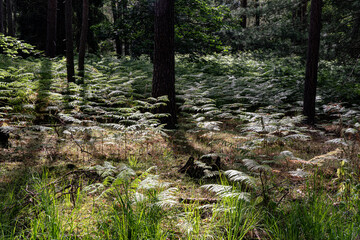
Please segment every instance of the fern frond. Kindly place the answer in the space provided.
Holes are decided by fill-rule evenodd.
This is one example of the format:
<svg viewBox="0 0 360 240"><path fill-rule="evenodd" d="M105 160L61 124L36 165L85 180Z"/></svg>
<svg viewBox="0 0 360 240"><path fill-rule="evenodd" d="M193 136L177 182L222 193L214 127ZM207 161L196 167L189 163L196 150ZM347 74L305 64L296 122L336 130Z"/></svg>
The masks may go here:
<svg viewBox="0 0 360 240"><path fill-rule="evenodd" d="M271 170L271 168L270 167L266 165L262 165L258 163L254 160L250 159L243 159L243 162L246 167L250 170L257 171L266 171L266 172Z"/></svg>
<svg viewBox="0 0 360 240"><path fill-rule="evenodd" d="M255 183L254 178L242 172L235 170L228 170L223 173L227 176L228 176L230 181L239 182L243 182L251 186L255 186Z"/></svg>

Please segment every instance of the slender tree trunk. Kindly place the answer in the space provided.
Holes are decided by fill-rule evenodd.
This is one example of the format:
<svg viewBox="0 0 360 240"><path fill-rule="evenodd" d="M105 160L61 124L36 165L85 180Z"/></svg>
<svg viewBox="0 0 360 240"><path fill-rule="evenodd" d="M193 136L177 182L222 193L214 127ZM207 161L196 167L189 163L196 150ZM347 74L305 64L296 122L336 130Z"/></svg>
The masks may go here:
<svg viewBox="0 0 360 240"><path fill-rule="evenodd" d="M116 0L111 0L111 5L113 17L113 22L115 30L117 31L119 26L119 7ZM116 32L114 37L115 43L116 53L118 57L122 56L122 42L120 39L118 34Z"/></svg>
<svg viewBox="0 0 360 240"><path fill-rule="evenodd" d="M56 56L56 42L57 22L57 0L48 0L47 19L47 34L46 51L46 55L52 58Z"/></svg>
<svg viewBox="0 0 360 240"><path fill-rule="evenodd" d="M75 77L74 64L73 43L73 36L72 21L73 15L72 4L72 0L65 0L65 21L66 41L66 57L67 63L66 61L67 70L67 74L68 82L74 82L75 80L74 75Z"/></svg>
<svg viewBox="0 0 360 240"><path fill-rule="evenodd" d="M13 36L15 35L14 30L13 17L12 4L12 0L6 0L6 4L7 18L7 33L9 36Z"/></svg>
<svg viewBox="0 0 360 240"><path fill-rule="evenodd" d="M245 13L241 18L241 27L246 28L247 24L247 18ZM244 9L242 10L246 10L247 6L247 0L241 0L241 7Z"/></svg>
<svg viewBox="0 0 360 240"><path fill-rule="evenodd" d="M259 9L260 7L259 0L255 0L256 15L255 16L255 26L260 26L260 9Z"/></svg>
<svg viewBox="0 0 360 240"><path fill-rule="evenodd" d="M80 43L79 50L79 57L78 61L79 75L81 78L84 78L84 67L85 55L87 38L88 30L88 22L89 4L89 0L83 0L82 26L81 31Z"/></svg>
<svg viewBox="0 0 360 240"><path fill-rule="evenodd" d="M124 46L124 55L130 55L130 51L128 35L128 31L126 23L128 21L127 17L128 8L127 10L128 5L128 1L126 0L122 0L122 18L124 29L124 42L123 40Z"/></svg>
<svg viewBox="0 0 360 240"><path fill-rule="evenodd" d="M315 106L316 98L317 78L318 68L319 54L320 40L321 22L321 18L322 0L312 0L311 5L310 25L309 32L308 45L307 58L306 69L305 82L304 95L303 114L307 117L306 122L311 125L313 125L315 121Z"/></svg>
<svg viewBox="0 0 360 240"><path fill-rule="evenodd" d="M154 67L152 89L152 97L168 96L169 101L166 106L162 106L155 110L157 113L170 113L169 117L161 119L162 123L165 123L167 128L174 128L176 123L175 89L175 70L174 47L174 0L155 0L154 41Z"/></svg>
<svg viewBox="0 0 360 240"><path fill-rule="evenodd" d="M3 0L0 0L0 33L5 33L4 28L4 7L3 3L4 4Z"/></svg>
<svg viewBox="0 0 360 240"><path fill-rule="evenodd" d="M308 1L310 0L303 0L301 5L300 8L300 20L303 26L305 26L307 21L306 15L307 11Z"/></svg>
<svg viewBox="0 0 360 240"><path fill-rule="evenodd" d="M355 14L354 18L355 18L352 31L351 34L351 41L354 42L357 38L359 33L360 25L360 10L358 10Z"/></svg>

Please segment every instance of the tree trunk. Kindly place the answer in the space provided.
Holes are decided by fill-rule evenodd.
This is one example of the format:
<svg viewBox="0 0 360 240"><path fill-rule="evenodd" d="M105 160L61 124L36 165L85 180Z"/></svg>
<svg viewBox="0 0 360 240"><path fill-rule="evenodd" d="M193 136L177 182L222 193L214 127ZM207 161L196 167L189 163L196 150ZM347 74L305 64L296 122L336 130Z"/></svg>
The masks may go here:
<svg viewBox="0 0 360 240"><path fill-rule="evenodd" d="M241 27L246 28L247 24L247 18L245 13L243 16L242 14L241 21ZM246 10L247 6L247 0L241 0L241 6L243 10Z"/></svg>
<svg viewBox="0 0 360 240"><path fill-rule="evenodd" d="M260 26L260 9L259 9L260 7L259 0L255 0L256 15L255 16L255 26Z"/></svg>
<svg viewBox="0 0 360 240"><path fill-rule="evenodd" d="M315 121L315 106L316 98L317 78L319 55L320 38L321 24L321 16L322 0L312 0L311 5L310 26L309 30L308 45L307 58L306 69L305 82L304 95L303 114L307 117L306 122L308 124L313 125Z"/></svg>
<svg viewBox="0 0 360 240"><path fill-rule="evenodd" d="M130 51L129 40L127 36L128 35L128 31L126 21L128 20L127 17L128 17L127 14L128 8L127 10L128 5L128 1L126 0L122 0L122 18L124 29L123 28L124 35L123 39L124 38L123 42L124 46L124 54L125 56L130 55Z"/></svg>
<svg viewBox="0 0 360 240"><path fill-rule="evenodd" d="M82 26L81 31L80 43L79 50L79 57L78 61L79 75L81 78L84 78L84 64L87 38L88 30L88 22L89 4L89 0L83 0Z"/></svg>
<svg viewBox="0 0 360 240"><path fill-rule="evenodd" d="M155 5L154 37L154 66L152 88L152 97L168 96L169 101L166 106L162 106L154 110L158 113L169 113L170 117L162 118L161 123L165 123L167 128L174 128L176 123L175 87L175 69L174 46L174 0L156 0Z"/></svg>
<svg viewBox="0 0 360 240"><path fill-rule="evenodd" d="M73 42L73 37L72 20L73 16L72 5L72 0L65 0L65 21L66 41L66 58L67 76L68 82L73 82L75 81L74 74L75 76L74 65Z"/></svg>
<svg viewBox="0 0 360 240"><path fill-rule="evenodd" d="M6 4L7 18L7 33L9 36L13 36L15 35L14 30L13 19L12 2L12 0L6 0Z"/></svg>
<svg viewBox="0 0 360 240"><path fill-rule="evenodd" d="M46 50L46 54L47 56L52 58L56 56L56 42L57 22L57 0L48 0L47 19L47 35Z"/></svg>
<svg viewBox="0 0 360 240"><path fill-rule="evenodd" d="M113 17L113 21L114 27L116 31L117 32L118 24L120 19L119 18L119 7L116 0L111 0L111 5ZM114 36L116 52L117 56L120 57L122 56L122 42L119 37L118 33L114 33L115 36Z"/></svg>
<svg viewBox="0 0 360 240"><path fill-rule="evenodd" d="M351 42L355 42L358 37L360 26L360 10L359 10L355 13L353 27L351 34Z"/></svg>
<svg viewBox="0 0 360 240"><path fill-rule="evenodd" d="M306 14L307 12L308 0L303 0L301 5L300 8L300 20L303 26L305 26L307 21Z"/></svg>
<svg viewBox="0 0 360 240"><path fill-rule="evenodd" d="M4 4L3 0L0 0L0 33L5 33L4 28L4 7L3 3Z"/></svg>

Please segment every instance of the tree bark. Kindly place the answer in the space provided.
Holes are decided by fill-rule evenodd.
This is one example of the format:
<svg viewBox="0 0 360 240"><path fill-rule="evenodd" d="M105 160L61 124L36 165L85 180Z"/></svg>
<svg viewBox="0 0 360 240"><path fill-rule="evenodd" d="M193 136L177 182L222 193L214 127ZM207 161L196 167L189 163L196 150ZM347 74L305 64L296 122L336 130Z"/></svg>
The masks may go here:
<svg viewBox="0 0 360 240"><path fill-rule="evenodd" d="M358 10L355 14L354 19L355 19L353 24L353 28L351 34L351 42L357 41L356 40L358 37L360 26L360 10Z"/></svg>
<svg viewBox="0 0 360 240"><path fill-rule="evenodd" d="M241 21L241 27L246 28L247 24L247 18L245 13L243 16L242 14ZM247 0L241 0L241 6L243 10L246 10L247 6Z"/></svg>
<svg viewBox="0 0 360 240"><path fill-rule="evenodd" d="M75 81L74 74L75 76L74 65L73 42L73 36L72 21L73 15L72 4L72 0L65 0L65 21L66 41L66 56L67 76L68 82L73 82Z"/></svg>
<svg viewBox="0 0 360 240"><path fill-rule="evenodd" d="M321 16L322 0L312 0L311 5L310 26L309 30L308 45L307 58L306 67L305 82L304 95L303 114L305 115L307 124L313 125L315 121L315 105L316 99L317 77L318 70L319 52L320 42L321 20Z"/></svg>
<svg viewBox="0 0 360 240"><path fill-rule="evenodd" d="M119 18L119 5L118 5L116 0L111 0L111 5L113 17L113 20L114 28L116 31L117 32L118 24L120 19ZM116 33L115 34L114 38L115 42L115 48L117 56L120 57L122 56L122 42L119 37L118 33Z"/></svg>
<svg viewBox="0 0 360 240"><path fill-rule="evenodd" d="M162 118L161 123L165 123L167 128L175 128L176 120L175 90L175 69L174 46L174 0L156 0L155 5L154 37L154 66L152 88L152 97L168 96L169 102L167 102L166 106L162 106L154 110L158 113L169 113L170 117Z"/></svg>
<svg viewBox="0 0 360 240"><path fill-rule="evenodd" d="M0 0L0 33L5 33L4 28L4 7L3 3L4 4L3 0Z"/></svg>
<svg viewBox="0 0 360 240"><path fill-rule="evenodd" d="M57 22L57 0L48 0L47 19L47 35L46 50L46 54L47 56L52 58L56 56L56 42Z"/></svg>
<svg viewBox="0 0 360 240"><path fill-rule="evenodd" d="M6 4L7 18L7 33L9 36L13 36L15 35L14 30L13 19L12 2L12 0L6 0Z"/></svg>
<svg viewBox="0 0 360 240"><path fill-rule="evenodd" d="M255 26L260 26L260 9L259 9L260 7L259 0L255 0L256 15L255 16Z"/></svg>
<svg viewBox="0 0 360 240"><path fill-rule="evenodd" d="M303 26L305 26L307 21L306 15L307 11L308 1L310 0L303 0L301 5L300 8L300 20Z"/></svg>
<svg viewBox="0 0 360 240"><path fill-rule="evenodd" d="M80 41L79 52L78 66L79 70L79 76L82 78L84 78L84 67L85 55L87 38L88 30L88 22L89 4L89 0L83 0L82 24Z"/></svg>
<svg viewBox="0 0 360 240"><path fill-rule="evenodd" d="M123 41L124 47L124 54L125 56L130 55L130 51L129 40L127 36L128 35L128 31L126 21L128 20L127 17L128 13L127 15L128 8L127 10L128 5L128 1L126 0L122 0L122 16L124 35Z"/></svg>

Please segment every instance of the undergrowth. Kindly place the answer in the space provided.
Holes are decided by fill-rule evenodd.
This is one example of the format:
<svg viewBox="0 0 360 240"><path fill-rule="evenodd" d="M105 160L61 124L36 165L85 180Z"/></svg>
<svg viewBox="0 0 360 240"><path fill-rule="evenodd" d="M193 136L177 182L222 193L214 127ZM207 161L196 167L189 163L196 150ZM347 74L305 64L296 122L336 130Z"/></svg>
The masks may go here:
<svg viewBox="0 0 360 240"><path fill-rule="evenodd" d="M317 124L313 129L303 125L301 116L304 67L299 57L273 58L261 59L249 52L231 56L213 55L190 60L185 56L178 56L176 74L177 104L180 114L178 130L166 130L159 120L162 115L154 114L152 110L167 101L166 97L151 98L152 66L147 58L141 57L137 60L90 56L87 61L84 84L66 83L65 58L45 59L13 59L9 56L0 55L0 132L9 138L9 143L0 152L0 239L357 239L360 233L359 224L359 125L358 86L348 87L354 80L357 66L352 66L353 72L343 75L349 67L330 62L321 62L320 68L317 113ZM210 152L222 158L216 169L196 160L197 170L203 168L204 176L179 173L179 169L190 156L199 159Z"/></svg>

